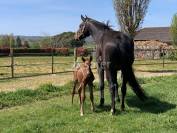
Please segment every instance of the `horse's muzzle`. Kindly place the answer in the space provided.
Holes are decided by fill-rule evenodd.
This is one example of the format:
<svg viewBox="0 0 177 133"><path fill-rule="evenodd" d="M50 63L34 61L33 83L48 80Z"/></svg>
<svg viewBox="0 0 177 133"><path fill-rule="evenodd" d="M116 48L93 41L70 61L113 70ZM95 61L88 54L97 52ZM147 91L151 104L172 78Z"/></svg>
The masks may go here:
<svg viewBox="0 0 177 133"><path fill-rule="evenodd" d="M80 40L77 32L76 32L74 36L75 41L76 40Z"/></svg>

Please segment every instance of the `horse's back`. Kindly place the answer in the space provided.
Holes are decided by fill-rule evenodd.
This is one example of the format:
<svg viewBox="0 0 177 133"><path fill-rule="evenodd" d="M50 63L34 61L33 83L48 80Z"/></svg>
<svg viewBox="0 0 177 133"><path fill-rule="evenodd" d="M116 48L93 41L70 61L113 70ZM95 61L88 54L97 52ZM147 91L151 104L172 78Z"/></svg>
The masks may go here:
<svg viewBox="0 0 177 133"><path fill-rule="evenodd" d="M118 63L116 64L122 64L120 63L128 64L126 63L132 64L134 60L134 43L132 38L125 34L121 32L115 31L108 31L105 36L103 44L104 48L104 52L105 60L109 60L110 61Z"/></svg>

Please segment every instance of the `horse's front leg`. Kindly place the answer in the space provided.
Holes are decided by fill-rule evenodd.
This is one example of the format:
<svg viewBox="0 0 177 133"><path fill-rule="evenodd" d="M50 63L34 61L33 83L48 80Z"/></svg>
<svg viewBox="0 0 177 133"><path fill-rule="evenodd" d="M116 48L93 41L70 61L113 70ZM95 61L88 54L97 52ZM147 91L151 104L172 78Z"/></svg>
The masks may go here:
<svg viewBox="0 0 177 133"><path fill-rule="evenodd" d="M90 97L91 103L91 110L94 111L95 110L94 106L94 102L93 89L93 83L90 83L88 84L89 86Z"/></svg>
<svg viewBox="0 0 177 133"><path fill-rule="evenodd" d="M103 106L104 104L104 71L103 67L101 63L98 63L98 71L99 79L99 83L100 97L100 106Z"/></svg>

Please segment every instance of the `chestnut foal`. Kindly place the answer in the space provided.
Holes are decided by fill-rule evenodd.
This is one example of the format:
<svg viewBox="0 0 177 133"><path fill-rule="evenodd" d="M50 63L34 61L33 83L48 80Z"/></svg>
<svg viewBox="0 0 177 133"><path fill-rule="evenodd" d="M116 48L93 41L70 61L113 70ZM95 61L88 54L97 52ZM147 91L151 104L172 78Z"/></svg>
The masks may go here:
<svg viewBox="0 0 177 133"><path fill-rule="evenodd" d="M83 116L84 112L83 107L85 99L85 88L87 84L89 87L90 96L91 104L91 110L94 111L94 103L93 90L93 86L94 76L92 72L91 67L92 56L89 57L91 58L86 58L86 60L83 56L82 59L83 63L77 67L76 68L74 71L74 85L72 95L72 103L73 105L73 100L75 92L76 87L78 84L78 88L77 90L79 95L80 103L80 115Z"/></svg>

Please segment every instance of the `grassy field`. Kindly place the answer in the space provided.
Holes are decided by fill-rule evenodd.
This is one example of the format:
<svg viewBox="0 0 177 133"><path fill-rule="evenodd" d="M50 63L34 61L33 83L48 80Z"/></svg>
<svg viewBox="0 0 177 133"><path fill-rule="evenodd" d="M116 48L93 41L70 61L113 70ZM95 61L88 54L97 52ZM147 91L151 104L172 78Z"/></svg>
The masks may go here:
<svg viewBox="0 0 177 133"><path fill-rule="evenodd" d="M126 133L138 132L149 133L172 133L177 131L177 111L176 107L177 103L177 76L170 76L166 77L162 77L139 79L139 81L145 90L149 97L149 99L144 103L139 100L132 91L131 89L128 89L126 100L126 111L121 113L120 108L120 104L116 104L117 112L115 116L110 116L110 105L109 107L110 99L107 88L105 93L106 97L106 103L104 108L97 107L95 112L90 112L90 104L88 92L85 105L85 115L81 118L79 114L79 108L78 99L77 95L74 100L75 100L73 106L71 103L71 98L70 94L71 88L71 83L61 86L44 85L35 90L22 90L14 92L10 92L6 93L2 92L0 94L0 104L1 108L0 113L0 132L5 133L21 133L25 132L30 133L49 133L51 132L56 133L60 132L67 133L71 132L76 133L98 132L102 133L104 132L115 133L119 132ZM96 105L99 103L97 87L94 94L95 96L95 101Z"/></svg>
<svg viewBox="0 0 177 133"><path fill-rule="evenodd" d="M25 56L23 57L15 57L15 63L13 64L17 65L13 68L15 69L14 72L16 77L26 76L42 74L47 73L52 73L51 58L50 56ZM164 61L160 60L144 60L142 61L136 61L134 66L135 70L144 71L161 72L165 70L170 72L173 71L177 71L177 64L165 64L164 69L162 64L154 64L157 63L161 63ZM54 72L60 72L67 71L71 71L73 67L74 57L72 56L67 57L61 56L55 56L54 59L54 63L56 63L54 66ZM0 67L0 78L12 77L11 76L11 68L9 67ZM0 66L8 66L11 64L10 61L10 57L0 57ZM165 60L165 63L177 63L177 61L175 61ZM97 64L93 63L93 67L97 66L95 65ZM147 64L151 64L152 65L147 65ZM137 65L135 64L139 64L140 65ZM79 60L80 62L80 57ZM26 65L28 66L23 66Z"/></svg>

